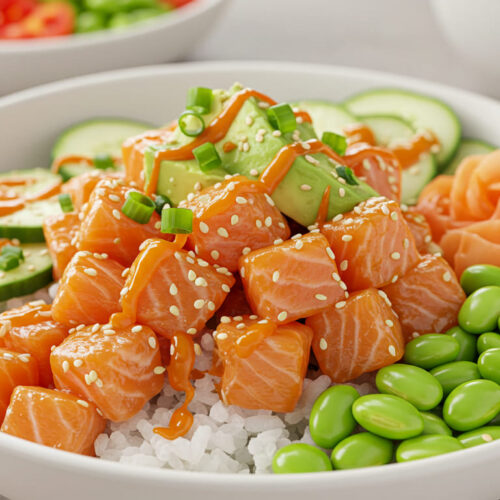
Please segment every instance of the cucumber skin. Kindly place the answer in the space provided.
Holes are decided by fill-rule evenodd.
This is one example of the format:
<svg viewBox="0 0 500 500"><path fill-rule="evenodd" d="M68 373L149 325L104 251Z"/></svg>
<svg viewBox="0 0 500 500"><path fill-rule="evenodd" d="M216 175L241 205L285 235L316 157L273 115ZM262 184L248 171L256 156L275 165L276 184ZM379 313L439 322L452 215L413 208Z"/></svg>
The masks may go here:
<svg viewBox="0 0 500 500"><path fill-rule="evenodd" d="M52 266L51 266L35 274L28 279L20 282L11 283L0 287L0 301L5 301L13 298L31 294L51 283L53 281L52 270Z"/></svg>
<svg viewBox="0 0 500 500"><path fill-rule="evenodd" d="M475 139L465 138L461 140L453 158L443 171L442 173L446 175L453 175L458 167L460 161L457 161L461 153L461 149L465 147L471 149L466 155L475 154L486 154L493 151L497 148L493 145L481 140ZM477 151L474 151L474 149L477 145Z"/></svg>
<svg viewBox="0 0 500 500"><path fill-rule="evenodd" d="M45 240L42 227L5 226L0 226L0 238L17 239L22 243L43 243Z"/></svg>

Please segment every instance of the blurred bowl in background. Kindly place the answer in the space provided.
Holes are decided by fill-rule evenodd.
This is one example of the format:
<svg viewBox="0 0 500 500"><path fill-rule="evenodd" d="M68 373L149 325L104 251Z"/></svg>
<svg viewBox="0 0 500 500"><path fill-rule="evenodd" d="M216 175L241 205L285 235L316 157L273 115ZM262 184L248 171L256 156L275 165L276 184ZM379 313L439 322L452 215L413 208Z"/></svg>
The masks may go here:
<svg viewBox="0 0 500 500"><path fill-rule="evenodd" d="M107 30L86 34L77 34L53 38L12 41L0 40L0 95L5 94L39 84L75 76L107 70L154 64L179 60L187 54L213 27L227 0L194 0L194 1L166 15L119 30Z"/></svg>

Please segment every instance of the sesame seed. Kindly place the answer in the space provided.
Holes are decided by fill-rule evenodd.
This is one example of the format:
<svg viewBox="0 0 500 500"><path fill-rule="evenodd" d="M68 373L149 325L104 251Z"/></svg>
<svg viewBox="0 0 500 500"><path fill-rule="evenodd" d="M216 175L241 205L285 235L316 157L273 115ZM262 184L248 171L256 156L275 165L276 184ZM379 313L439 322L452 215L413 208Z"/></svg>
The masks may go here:
<svg viewBox="0 0 500 500"><path fill-rule="evenodd" d="M212 250L210 254L212 258L212 259L216 260L218 259L220 255L218 251L216 250Z"/></svg>
<svg viewBox="0 0 500 500"><path fill-rule="evenodd" d="M343 235L341 239L343 240L341 241L348 242L350 241L354 238L350 235Z"/></svg>
<svg viewBox="0 0 500 500"><path fill-rule="evenodd" d="M207 281L203 278L201 277L197 277L195 280L195 285L198 286L203 287L207 287L208 285Z"/></svg>
<svg viewBox="0 0 500 500"><path fill-rule="evenodd" d="M305 155L304 157L307 162L315 166L319 165L320 162L315 158L310 155Z"/></svg>
<svg viewBox="0 0 500 500"><path fill-rule="evenodd" d="M265 192L265 197L267 201L270 206L275 206L275 204L272 198L266 193Z"/></svg>
<svg viewBox="0 0 500 500"><path fill-rule="evenodd" d="M103 332L104 335L112 335L116 334L116 331L112 329L104 329Z"/></svg>
<svg viewBox="0 0 500 500"><path fill-rule="evenodd" d="M381 210L385 215L389 215L390 211L388 207L386 206L388 205L382 205Z"/></svg>
<svg viewBox="0 0 500 500"><path fill-rule="evenodd" d="M187 331L187 333L191 335L195 335L197 332L196 328L189 328Z"/></svg>
<svg viewBox="0 0 500 500"><path fill-rule="evenodd" d="M223 323L229 323L231 322L231 318L227 316L223 316L220 318L220 322Z"/></svg>
<svg viewBox="0 0 500 500"><path fill-rule="evenodd" d="M173 305L169 307L169 310L171 314L177 317L180 313L178 307L174 305Z"/></svg>
<svg viewBox="0 0 500 500"><path fill-rule="evenodd" d="M190 194L189 192L186 198L188 202L189 200L189 202L193 200L195 195L193 195L195 194L191 192Z"/></svg>
<svg viewBox="0 0 500 500"><path fill-rule="evenodd" d="M235 183L233 182L229 182L226 187L230 191L234 191L235 187Z"/></svg>
<svg viewBox="0 0 500 500"><path fill-rule="evenodd" d="M279 271L274 271L272 276L272 280L274 283L278 282L280 274Z"/></svg>
<svg viewBox="0 0 500 500"><path fill-rule="evenodd" d="M153 373L157 375L161 375L162 374L166 371L165 367L161 366L158 366L153 369Z"/></svg>
<svg viewBox="0 0 500 500"><path fill-rule="evenodd" d="M281 131L277 130L276 130L272 132L272 135L275 137L280 137L282 135Z"/></svg>
<svg viewBox="0 0 500 500"><path fill-rule="evenodd" d="M271 227L272 223L272 217L268 216L265 220L264 223L266 227Z"/></svg>
<svg viewBox="0 0 500 500"><path fill-rule="evenodd" d="M225 228L221 227L220 226L217 230L218 235L224 238L228 238L229 236L228 232Z"/></svg>
<svg viewBox="0 0 500 500"><path fill-rule="evenodd" d="M302 240L297 240L295 243L295 248L298 250L302 249L304 244Z"/></svg>
<svg viewBox="0 0 500 500"><path fill-rule="evenodd" d="M342 281L340 281L339 284L340 288L344 290L344 291L347 290L347 285Z"/></svg>
<svg viewBox="0 0 500 500"><path fill-rule="evenodd" d="M235 321L239 321L237 322L243 321L243 317L239 315L238 316L234 316L233 319Z"/></svg>
<svg viewBox="0 0 500 500"><path fill-rule="evenodd" d="M191 264L195 264L195 260L191 257L189 255L186 259L187 262Z"/></svg>
<svg viewBox="0 0 500 500"><path fill-rule="evenodd" d="M403 240L403 244L404 248L408 248L410 244L410 242L408 238L406 238Z"/></svg>
<svg viewBox="0 0 500 500"><path fill-rule="evenodd" d="M88 379L90 382L91 383L95 382L98 378L98 375L96 371L95 370L91 370L88 375Z"/></svg>
<svg viewBox="0 0 500 500"><path fill-rule="evenodd" d="M153 349L155 349L157 345L157 342L155 337L152 336L148 338L148 342L149 346Z"/></svg>
<svg viewBox="0 0 500 500"><path fill-rule="evenodd" d="M250 171L250 175L253 176L258 176L258 171L255 169L251 169Z"/></svg>
<svg viewBox="0 0 500 500"><path fill-rule="evenodd" d="M280 321L285 321L288 315L286 311L283 311L278 314L277 319Z"/></svg>
<svg viewBox="0 0 500 500"><path fill-rule="evenodd" d="M392 277L391 282L393 283L397 282L397 281L399 278L400 277L396 274Z"/></svg>
<svg viewBox="0 0 500 500"><path fill-rule="evenodd" d="M399 260L401 256L399 252L394 252L392 253L391 254L391 258L394 260Z"/></svg>
<svg viewBox="0 0 500 500"><path fill-rule="evenodd" d="M342 281L341 280L341 278L339 274L335 272L333 272L332 275L333 279L338 282Z"/></svg>
<svg viewBox="0 0 500 500"><path fill-rule="evenodd" d="M270 107L269 103L262 101L261 100L258 104L259 108L266 109Z"/></svg>
<svg viewBox="0 0 500 500"><path fill-rule="evenodd" d="M132 327L131 331L133 332L131 333L138 333L142 331L143 327L141 325L137 325L133 327Z"/></svg>
<svg viewBox="0 0 500 500"><path fill-rule="evenodd" d="M389 319L387 319L386 321L385 319L385 324L390 327L393 327L394 325L393 321Z"/></svg>
<svg viewBox="0 0 500 500"><path fill-rule="evenodd" d="M246 323L238 323L236 326L237 329L244 329L246 325L244 324Z"/></svg>
<svg viewBox="0 0 500 500"><path fill-rule="evenodd" d="M320 349L324 351L325 350L328 348L328 344L326 340L323 338L321 338L319 345Z"/></svg>
<svg viewBox="0 0 500 500"><path fill-rule="evenodd" d="M120 213L117 209L113 209L112 214L115 219L120 220L121 216L120 217Z"/></svg>
<svg viewBox="0 0 500 500"><path fill-rule="evenodd" d="M217 339L222 340L224 340L228 338L228 335L226 333L222 332L222 333L217 334Z"/></svg>
<svg viewBox="0 0 500 500"><path fill-rule="evenodd" d="M250 146L248 142L244 142L242 148L243 152L248 152L250 150Z"/></svg>
<svg viewBox="0 0 500 500"><path fill-rule="evenodd" d="M262 224L263 225L261 220L260 219L256 219L255 222L256 227L258 228L262 228Z"/></svg>
<svg viewBox="0 0 500 500"><path fill-rule="evenodd" d="M251 252L251 248L249 247L245 247L244 249L243 247L242 254L245 255L246 255Z"/></svg>
<svg viewBox="0 0 500 500"><path fill-rule="evenodd" d="M250 126L254 123L254 119L249 115L245 117L245 123L249 126Z"/></svg>
<svg viewBox="0 0 500 500"><path fill-rule="evenodd" d="M188 280L191 281L195 281L196 277L196 273L192 270L189 270L188 273Z"/></svg>
<svg viewBox="0 0 500 500"><path fill-rule="evenodd" d="M199 259L198 257L197 262L200 267L207 267L209 266L208 262L207 262L204 260L200 258Z"/></svg>
<svg viewBox="0 0 500 500"><path fill-rule="evenodd" d="M388 350L391 355L394 356L396 355L396 350L395 346L391 344L390 346L389 344Z"/></svg>
<svg viewBox="0 0 500 500"><path fill-rule="evenodd" d="M335 306L336 309L340 309L344 307L345 307L346 303L345 301L340 301L336 303Z"/></svg>
<svg viewBox="0 0 500 500"><path fill-rule="evenodd" d="M245 278L245 268L243 267L241 268L240 269L240 276L243 278Z"/></svg>
<svg viewBox="0 0 500 500"><path fill-rule="evenodd" d="M202 351L200 345L198 343L194 343L194 350L196 355L201 355L202 353Z"/></svg>
<svg viewBox="0 0 500 500"><path fill-rule="evenodd" d="M128 287L124 287L120 292L120 296L122 296L122 297L127 294L129 290Z"/></svg>
<svg viewBox="0 0 500 500"><path fill-rule="evenodd" d="M200 182L199 181L194 184L194 188L196 191L200 191L202 188L202 186Z"/></svg>
<svg viewBox="0 0 500 500"><path fill-rule="evenodd" d="M429 243L432 241L432 237L430 235L426 235L424 239L424 242Z"/></svg>
<svg viewBox="0 0 500 500"><path fill-rule="evenodd" d="M89 405L86 401L79 399L76 402L76 403L85 408L88 408L89 406Z"/></svg>
<svg viewBox="0 0 500 500"><path fill-rule="evenodd" d="M337 214L332 220L332 221L337 222L343 219L343 214Z"/></svg>
<svg viewBox="0 0 500 500"><path fill-rule="evenodd" d="M335 255L333 251L330 247L327 247L326 250L327 255L331 258L329 259L335 260Z"/></svg>
<svg viewBox="0 0 500 500"><path fill-rule="evenodd" d="M273 245L278 245L282 243L283 243L283 239L279 238L273 241Z"/></svg>
<svg viewBox="0 0 500 500"><path fill-rule="evenodd" d="M326 296L322 294L316 294L315 297L316 299L321 301L325 301L327 300L327 296Z"/></svg>
<svg viewBox="0 0 500 500"><path fill-rule="evenodd" d="M306 184L302 184L300 187L301 190L304 191L311 191L312 189L312 187L310 185Z"/></svg>
<svg viewBox="0 0 500 500"><path fill-rule="evenodd" d="M203 221L199 223L199 228L202 233L207 234L209 231L209 226Z"/></svg>
<svg viewBox="0 0 500 500"><path fill-rule="evenodd" d="M214 311L216 307L214 302L210 301L208 301L207 306L208 310L210 311Z"/></svg>
<svg viewBox="0 0 500 500"><path fill-rule="evenodd" d="M254 320L258 319L258 316L256 315L250 315L249 318L250 320Z"/></svg>
<svg viewBox="0 0 500 500"><path fill-rule="evenodd" d="M338 193L339 191L339 195L342 199L344 197L346 193L344 188L340 187L342 188L339 188Z"/></svg>
<svg viewBox="0 0 500 500"><path fill-rule="evenodd" d="M278 222L278 226L283 229L287 228L286 227L286 226L283 222L279 221L281 222Z"/></svg>
<svg viewBox="0 0 500 500"><path fill-rule="evenodd" d="M120 197L115 194L109 194L108 197L111 201L115 202L119 202L121 200Z"/></svg>
<svg viewBox="0 0 500 500"><path fill-rule="evenodd" d="M64 360L62 364L62 368L64 373L68 372L68 371L70 367L69 362L66 360Z"/></svg>
<svg viewBox="0 0 500 500"><path fill-rule="evenodd" d="M90 276L96 276L97 274L97 273L96 269L92 268L85 268L84 271L84 273Z"/></svg>
<svg viewBox="0 0 500 500"><path fill-rule="evenodd" d="M442 277L445 282L447 282L451 281L451 273L448 271L446 271L443 275Z"/></svg>
<svg viewBox="0 0 500 500"><path fill-rule="evenodd" d="M196 299L193 304L195 309L200 309L204 306L205 302L205 300L201 299Z"/></svg>
<svg viewBox="0 0 500 500"><path fill-rule="evenodd" d="M398 219L398 214L395 212L391 212L391 219L395 221L399 220Z"/></svg>
<svg viewBox="0 0 500 500"><path fill-rule="evenodd" d="M485 442L489 442L493 441L493 437L489 434L482 434L481 437Z"/></svg>
<svg viewBox="0 0 500 500"><path fill-rule="evenodd" d="M231 216L231 225L235 225L239 222L239 218L237 214Z"/></svg>
<svg viewBox="0 0 500 500"><path fill-rule="evenodd" d="M173 283L170 285L169 292L172 296L173 296L177 295L178 291L178 290L177 286Z"/></svg>
<svg viewBox="0 0 500 500"><path fill-rule="evenodd" d="M83 361L80 359L75 359L73 363L74 367L78 368L82 366L83 365Z"/></svg>

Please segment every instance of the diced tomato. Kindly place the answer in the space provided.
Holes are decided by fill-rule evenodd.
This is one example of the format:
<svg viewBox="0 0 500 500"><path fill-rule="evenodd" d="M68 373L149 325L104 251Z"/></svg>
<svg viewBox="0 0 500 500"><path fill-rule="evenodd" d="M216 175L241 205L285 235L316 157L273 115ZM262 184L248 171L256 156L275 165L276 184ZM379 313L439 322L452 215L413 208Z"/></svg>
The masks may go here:
<svg viewBox="0 0 500 500"><path fill-rule="evenodd" d="M193 1L194 0L160 0L161 2L162 3L168 6L170 6L174 8L178 8L183 6Z"/></svg>
<svg viewBox="0 0 500 500"><path fill-rule="evenodd" d="M0 0L0 27L9 24L18 22L23 19L33 11L37 5L35 0Z"/></svg>

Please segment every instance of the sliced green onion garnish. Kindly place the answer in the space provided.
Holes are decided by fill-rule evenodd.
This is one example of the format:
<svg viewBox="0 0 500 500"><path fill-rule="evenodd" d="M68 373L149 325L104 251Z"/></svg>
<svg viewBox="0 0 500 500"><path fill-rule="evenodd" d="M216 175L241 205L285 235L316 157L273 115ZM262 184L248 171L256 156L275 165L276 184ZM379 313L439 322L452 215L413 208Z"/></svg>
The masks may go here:
<svg viewBox="0 0 500 500"><path fill-rule="evenodd" d="M2 256L7 255L13 255L21 261L24 261L24 256L22 248L21 248L17 246L10 245L6 245L2 247L1 254Z"/></svg>
<svg viewBox="0 0 500 500"><path fill-rule="evenodd" d="M353 185L357 185L359 184L351 168L343 166L336 166L336 171L339 177L343 178L346 182L348 184Z"/></svg>
<svg viewBox="0 0 500 500"><path fill-rule="evenodd" d="M193 150L193 154L198 162L200 170L205 173L216 168L220 166L222 162L220 157L215 147L212 143L208 142L198 147Z"/></svg>
<svg viewBox="0 0 500 500"><path fill-rule="evenodd" d="M126 200L121 209L122 213L131 219L141 224L145 224L148 223L155 209L155 203L148 196L136 191L129 191Z"/></svg>
<svg viewBox="0 0 500 500"><path fill-rule="evenodd" d="M113 159L109 154L102 153L97 155L93 158L93 163L95 168L101 169L105 169L114 168L115 166Z"/></svg>
<svg viewBox="0 0 500 500"><path fill-rule="evenodd" d="M19 267L20 263L20 259L16 256L12 254L6 254L0 256L0 269L4 271L8 271L13 269Z"/></svg>
<svg viewBox="0 0 500 500"><path fill-rule="evenodd" d="M295 115L290 105L283 103L272 106L267 109L267 115L270 122L273 128L280 130L284 134L293 132L297 127L297 123Z"/></svg>
<svg viewBox="0 0 500 500"><path fill-rule="evenodd" d="M339 155L344 155L347 148L347 141L345 137L339 134L327 131L323 133L321 141L328 146Z"/></svg>
<svg viewBox="0 0 500 500"><path fill-rule="evenodd" d="M74 209L72 201L70 194L66 193L58 194L58 198L61 209L64 213L72 212Z"/></svg>
<svg viewBox="0 0 500 500"><path fill-rule="evenodd" d="M187 110L181 114L178 120L178 125L184 135L191 137L195 137L199 135L203 132L205 128L205 124L202 116L198 113L192 110Z"/></svg>
<svg viewBox="0 0 500 500"><path fill-rule="evenodd" d="M195 111L201 114L206 114L210 112L212 107L212 101L213 93L211 89L203 87L193 87L188 90L186 106L186 109Z"/></svg>
<svg viewBox="0 0 500 500"><path fill-rule="evenodd" d="M188 234L192 232L193 213L190 209L180 208L165 208L162 210L161 227L161 233L178 234Z"/></svg>
<svg viewBox="0 0 500 500"><path fill-rule="evenodd" d="M173 205L171 201L167 196L161 195L157 195L154 202L155 204L155 209L157 213L161 215L162 210L166 205L166 208L170 208Z"/></svg>

